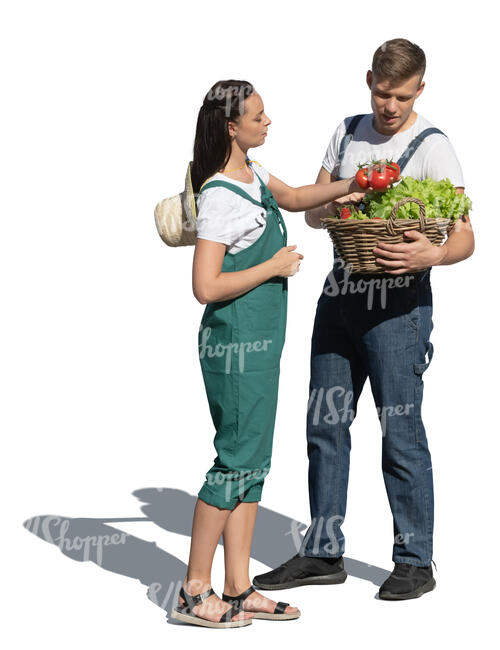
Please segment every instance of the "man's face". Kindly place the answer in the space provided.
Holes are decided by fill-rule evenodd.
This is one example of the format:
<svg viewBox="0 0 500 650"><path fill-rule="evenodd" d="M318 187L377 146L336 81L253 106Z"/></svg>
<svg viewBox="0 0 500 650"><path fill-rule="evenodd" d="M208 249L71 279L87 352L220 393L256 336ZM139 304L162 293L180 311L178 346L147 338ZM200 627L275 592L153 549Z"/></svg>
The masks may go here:
<svg viewBox="0 0 500 650"><path fill-rule="evenodd" d="M404 125L412 113L415 100L422 92L426 82L420 81L419 75L415 75L395 85L387 79L379 79L369 70L367 76L367 83L371 91L371 104L375 119L376 129L382 133L392 135L405 128Z"/></svg>

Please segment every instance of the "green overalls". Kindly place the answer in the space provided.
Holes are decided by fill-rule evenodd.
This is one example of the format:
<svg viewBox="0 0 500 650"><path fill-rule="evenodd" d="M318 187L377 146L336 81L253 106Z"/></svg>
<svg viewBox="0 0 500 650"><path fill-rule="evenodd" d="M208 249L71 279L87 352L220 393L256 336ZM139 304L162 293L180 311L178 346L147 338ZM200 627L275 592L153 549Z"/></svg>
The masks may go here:
<svg viewBox="0 0 500 650"><path fill-rule="evenodd" d="M199 356L212 419L216 430L214 441L217 456L198 495L201 500L220 508L233 510L239 501L256 502L260 500L265 476L269 473L278 394L281 352L285 342L288 278L275 276L244 294L232 299L207 304L201 322L199 334ZM281 248L287 245L287 233L284 221L272 193L258 176L261 190L261 202L257 201L236 185L222 181L209 181L200 191L213 187L224 187L266 210L266 224L260 237L248 247L234 254L226 252L221 272L233 272L247 269L268 260Z"/></svg>

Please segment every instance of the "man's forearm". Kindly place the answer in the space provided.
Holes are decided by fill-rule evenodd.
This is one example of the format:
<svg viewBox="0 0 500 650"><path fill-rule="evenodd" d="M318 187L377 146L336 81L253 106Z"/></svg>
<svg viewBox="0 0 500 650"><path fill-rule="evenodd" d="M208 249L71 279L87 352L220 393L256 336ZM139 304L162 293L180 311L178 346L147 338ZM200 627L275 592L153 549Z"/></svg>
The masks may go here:
<svg viewBox="0 0 500 650"><path fill-rule="evenodd" d="M310 227L318 229L322 227L320 220L320 218L328 217L333 215L334 201L327 204L305 212L305 221Z"/></svg>
<svg viewBox="0 0 500 650"><path fill-rule="evenodd" d="M441 247L443 255L442 258L437 265L449 265L457 263L466 259L472 255L475 247L474 240L474 233L470 230L462 230L458 232L452 232L445 243Z"/></svg>

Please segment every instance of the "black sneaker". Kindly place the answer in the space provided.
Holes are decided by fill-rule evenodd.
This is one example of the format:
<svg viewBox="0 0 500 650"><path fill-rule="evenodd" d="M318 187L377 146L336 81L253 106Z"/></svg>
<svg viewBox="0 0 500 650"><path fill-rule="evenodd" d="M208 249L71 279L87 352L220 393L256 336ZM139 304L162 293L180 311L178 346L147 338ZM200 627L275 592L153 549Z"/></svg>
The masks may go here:
<svg viewBox="0 0 500 650"><path fill-rule="evenodd" d="M339 584L345 582L347 574L344 568L342 556L329 558L301 556L297 554L290 559L272 571L254 577L253 583L258 589L269 590L285 589L305 585Z"/></svg>
<svg viewBox="0 0 500 650"><path fill-rule="evenodd" d="M378 593L380 599L389 600L402 600L420 597L425 593L433 590L436 586L436 582L433 576L432 565L421 567L405 563L395 563L394 570L381 586Z"/></svg>

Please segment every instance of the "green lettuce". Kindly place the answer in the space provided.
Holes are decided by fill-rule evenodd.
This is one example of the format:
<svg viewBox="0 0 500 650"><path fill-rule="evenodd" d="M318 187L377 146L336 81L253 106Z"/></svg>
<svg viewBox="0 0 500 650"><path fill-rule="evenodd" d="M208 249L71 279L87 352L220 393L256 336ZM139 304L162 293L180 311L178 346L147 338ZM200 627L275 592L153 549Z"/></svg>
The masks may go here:
<svg viewBox="0 0 500 650"><path fill-rule="evenodd" d="M429 218L449 218L456 219L463 215L468 213L472 206L471 200L464 194L456 193L455 187L448 178L438 181L432 179L416 180L409 176L404 176L401 181L384 192L376 192L366 193L364 198L365 208L363 217L357 218L372 218L379 217L383 219L389 219L394 204L401 199L407 197L419 198L424 204L426 209L425 216ZM419 219L419 205L413 201L403 205L398 209L396 218L405 219Z"/></svg>

